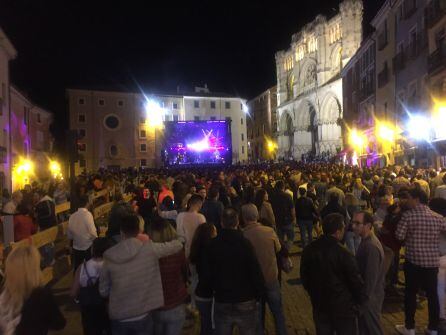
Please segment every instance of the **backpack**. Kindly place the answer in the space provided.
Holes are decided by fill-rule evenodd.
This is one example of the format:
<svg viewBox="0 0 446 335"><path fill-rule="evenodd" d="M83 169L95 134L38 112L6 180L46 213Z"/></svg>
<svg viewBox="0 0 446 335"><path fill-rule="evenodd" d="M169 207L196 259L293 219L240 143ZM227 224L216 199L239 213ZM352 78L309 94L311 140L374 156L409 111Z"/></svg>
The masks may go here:
<svg viewBox="0 0 446 335"><path fill-rule="evenodd" d="M82 307L83 306L100 305L104 302L104 298L100 295L99 290L99 278L90 277L87 268L85 261L82 265L85 272L87 276L87 287L80 287L79 296L79 301Z"/></svg>

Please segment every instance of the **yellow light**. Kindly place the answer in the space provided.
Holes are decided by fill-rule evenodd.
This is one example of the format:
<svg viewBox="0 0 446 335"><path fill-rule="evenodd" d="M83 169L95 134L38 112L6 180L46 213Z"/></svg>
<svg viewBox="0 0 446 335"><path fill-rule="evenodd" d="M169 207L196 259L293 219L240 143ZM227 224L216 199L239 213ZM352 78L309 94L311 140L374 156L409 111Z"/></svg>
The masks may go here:
<svg viewBox="0 0 446 335"><path fill-rule="evenodd" d="M61 168L60 163L59 163L56 161L50 161L49 168L50 171L52 176L55 178L62 177Z"/></svg>
<svg viewBox="0 0 446 335"><path fill-rule="evenodd" d="M350 132L350 144L357 148L362 149L365 145L367 141L366 138L355 129L352 129Z"/></svg>
<svg viewBox="0 0 446 335"><path fill-rule="evenodd" d="M395 129L385 124L382 123L378 125L377 130L377 134L380 139L384 141L393 142L395 139Z"/></svg>
<svg viewBox="0 0 446 335"><path fill-rule="evenodd" d="M13 183L13 188L14 190L19 189L24 187L24 185L30 183L32 175L34 174L34 167L33 163L29 160L28 159L20 158L18 163L13 167L12 175Z"/></svg>
<svg viewBox="0 0 446 335"><path fill-rule="evenodd" d="M151 99L148 99L145 106L146 114L146 122L149 127L158 128L162 128L163 124L163 116L165 112L165 110L160 106L159 102L155 101Z"/></svg>
<svg viewBox="0 0 446 335"><path fill-rule="evenodd" d="M446 138L446 102L437 102L435 105L435 110L433 114L433 124L435 132L435 138L437 139L441 139Z"/></svg>
<svg viewBox="0 0 446 335"><path fill-rule="evenodd" d="M273 152L277 147L277 144L274 142L268 139L267 140L267 148L269 152Z"/></svg>

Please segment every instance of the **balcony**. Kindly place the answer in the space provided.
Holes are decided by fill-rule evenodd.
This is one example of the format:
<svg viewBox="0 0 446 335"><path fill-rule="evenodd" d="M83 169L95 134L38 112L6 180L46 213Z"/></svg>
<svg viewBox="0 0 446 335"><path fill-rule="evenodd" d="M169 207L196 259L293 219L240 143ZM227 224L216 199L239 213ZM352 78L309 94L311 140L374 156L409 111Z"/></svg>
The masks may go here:
<svg viewBox="0 0 446 335"><path fill-rule="evenodd" d="M442 43L440 47L431 54L428 59L428 71L430 75L431 75L443 69L445 69L446 65L446 43Z"/></svg>
<svg viewBox="0 0 446 335"><path fill-rule="evenodd" d="M406 59L404 51L400 51L393 59L393 65L394 73L397 73L401 71L405 68L406 63Z"/></svg>
<svg viewBox="0 0 446 335"><path fill-rule="evenodd" d="M380 88L386 85L389 81L389 71L387 65L378 75L378 87Z"/></svg>
<svg viewBox="0 0 446 335"><path fill-rule="evenodd" d="M425 20L426 28L432 28L440 19L446 15L446 0L432 0L429 4L425 10Z"/></svg>

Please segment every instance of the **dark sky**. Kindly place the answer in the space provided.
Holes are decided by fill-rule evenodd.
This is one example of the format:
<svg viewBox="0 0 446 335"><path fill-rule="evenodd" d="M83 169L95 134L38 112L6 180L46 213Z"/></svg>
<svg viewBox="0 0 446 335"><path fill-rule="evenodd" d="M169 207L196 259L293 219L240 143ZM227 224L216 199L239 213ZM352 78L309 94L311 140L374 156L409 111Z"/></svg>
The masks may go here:
<svg viewBox="0 0 446 335"><path fill-rule="evenodd" d="M38 104L48 108L56 114L56 122L61 127L65 127L66 117L64 98L64 88L76 86L110 86L134 90L136 81L148 90L174 92L177 85L190 87L207 83L211 90L239 95L245 98L251 98L275 83L275 52L288 47L293 33L319 13L331 14L334 8L338 8L339 0L283 1L231 1L185 1L177 2L165 0L149 1L125 1L71 0L46 1L42 0L1 0L0 24L18 51L18 57L11 64L12 82L28 94ZM382 0L365 0L365 17L367 23L375 13Z"/></svg>

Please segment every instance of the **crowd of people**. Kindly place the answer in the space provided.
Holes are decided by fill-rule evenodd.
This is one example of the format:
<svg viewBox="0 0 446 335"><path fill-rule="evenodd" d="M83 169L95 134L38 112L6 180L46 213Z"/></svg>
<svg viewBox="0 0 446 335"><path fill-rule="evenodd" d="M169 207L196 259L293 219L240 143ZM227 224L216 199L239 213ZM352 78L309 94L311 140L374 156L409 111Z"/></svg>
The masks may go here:
<svg viewBox="0 0 446 335"><path fill-rule="evenodd" d="M286 162L224 169L199 168L112 172L106 171L79 176L73 193L79 207L68 219L67 237L71 242L73 281L71 295L80 308L84 334L180 334L187 316L196 316L200 321L200 334L230 335L235 325L241 334L264 334L266 304L272 315L276 334L283 335L288 333L282 298L282 274L293 270L292 253L302 248L300 279L311 300L317 335L384 334L381 318L384 296L404 296L405 324L395 326L399 334L415 335L415 314L420 290L428 300L429 322L426 333L434 335L445 325L446 255L446 170L418 169L409 167L363 168L335 164ZM0 328L3 334L46 334L49 329L62 329L66 322L49 289L43 286L41 268L52 263L40 261L48 257L50 248L36 249L32 246L14 248L5 261L5 278L0 297ZM4 191L3 214L14 214L15 240L26 238L37 231L46 229L67 218L55 216L54 205L69 200L68 188L61 182L49 186L29 185L22 191L13 193L10 200ZM114 201L104 237L96 225L91 211L98 201ZM104 189L108 190L102 200L95 199L91 194ZM123 200L123 193L133 194L131 203ZM404 256L404 282L399 270ZM301 234L296 240L295 231Z"/></svg>

